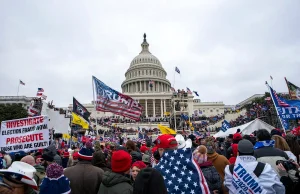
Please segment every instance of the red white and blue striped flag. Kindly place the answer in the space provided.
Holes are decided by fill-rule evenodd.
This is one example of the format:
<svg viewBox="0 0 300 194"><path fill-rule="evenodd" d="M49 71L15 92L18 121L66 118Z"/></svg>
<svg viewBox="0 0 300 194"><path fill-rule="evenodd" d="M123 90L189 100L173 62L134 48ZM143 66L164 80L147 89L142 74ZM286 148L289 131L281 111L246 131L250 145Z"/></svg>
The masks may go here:
<svg viewBox="0 0 300 194"><path fill-rule="evenodd" d="M188 94L192 94L191 90L187 87L187 92Z"/></svg>
<svg viewBox="0 0 300 194"><path fill-rule="evenodd" d="M154 168L160 171L164 179L165 184L167 188L168 193L203 194L209 194L210 192L205 178L200 168L197 164L192 157L192 152L191 148L185 148L181 149L168 151L165 151L159 162Z"/></svg>
<svg viewBox="0 0 300 194"><path fill-rule="evenodd" d="M111 112L115 114L130 118L131 119L137 121L139 120L142 113L142 106L135 100L130 97L119 92L111 88L95 77L93 75L93 80L94 86L93 88L94 92L95 106L97 111L107 112Z"/></svg>

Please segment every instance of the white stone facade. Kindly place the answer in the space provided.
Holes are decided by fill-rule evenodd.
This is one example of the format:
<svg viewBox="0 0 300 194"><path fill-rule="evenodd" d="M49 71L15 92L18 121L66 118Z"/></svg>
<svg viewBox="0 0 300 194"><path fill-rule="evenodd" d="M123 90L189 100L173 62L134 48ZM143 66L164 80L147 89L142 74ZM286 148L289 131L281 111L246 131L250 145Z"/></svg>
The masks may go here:
<svg viewBox="0 0 300 194"><path fill-rule="evenodd" d="M22 105L26 110L30 106L31 102L35 97L18 96L0 96L0 104L22 104Z"/></svg>

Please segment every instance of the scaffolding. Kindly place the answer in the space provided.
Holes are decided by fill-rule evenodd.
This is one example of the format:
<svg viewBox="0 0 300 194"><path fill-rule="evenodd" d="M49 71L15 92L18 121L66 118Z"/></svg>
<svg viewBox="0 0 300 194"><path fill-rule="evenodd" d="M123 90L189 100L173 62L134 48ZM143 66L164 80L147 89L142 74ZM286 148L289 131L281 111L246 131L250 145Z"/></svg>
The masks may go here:
<svg viewBox="0 0 300 194"><path fill-rule="evenodd" d="M188 97L188 93L184 92L174 92L171 99L171 104L170 123L170 128L174 129L176 132L181 133L186 132L190 132L190 129L186 122L186 120L182 118L181 114L185 115L189 115L188 106L188 102L189 98Z"/></svg>

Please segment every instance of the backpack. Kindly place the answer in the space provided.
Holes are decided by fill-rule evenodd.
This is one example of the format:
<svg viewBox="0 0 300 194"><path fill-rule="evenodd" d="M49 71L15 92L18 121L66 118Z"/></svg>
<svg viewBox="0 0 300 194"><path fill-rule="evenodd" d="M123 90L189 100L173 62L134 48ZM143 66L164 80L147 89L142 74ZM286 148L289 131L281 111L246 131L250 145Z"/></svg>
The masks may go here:
<svg viewBox="0 0 300 194"><path fill-rule="evenodd" d="M258 178L260 176L264 169L265 165L265 163L259 162L258 163L256 167L253 172L256 176ZM232 165L229 165L229 169L231 173L232 174L233 174L234 164L230 164Z"/></svg>

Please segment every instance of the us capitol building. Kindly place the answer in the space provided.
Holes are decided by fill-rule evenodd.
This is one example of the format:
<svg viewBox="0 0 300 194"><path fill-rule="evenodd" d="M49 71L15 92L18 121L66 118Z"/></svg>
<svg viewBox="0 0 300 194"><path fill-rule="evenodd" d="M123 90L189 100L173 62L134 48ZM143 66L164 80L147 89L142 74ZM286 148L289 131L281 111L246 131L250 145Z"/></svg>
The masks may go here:
<svg viewBox="0 0 300 194"><path fill-rule="evenodd" d="M144 34L144 38L141 47L141 51L131 62L129 67L125 73L125 79L121 85L122 93L126 94L139 102L143 107L143 111L142 116L151 117L164 117L165 113L171 111L171 100L173 93L171 90L171 85L170 81L166 78L167 74L161 63L159 59L152 54L149 49L149 44L146 38L146 34ZM213 116L224 113L224 108L225 106L223 102L203 102L199 99L194 99L194 95L188 94L188 105L187 109L190 116L195 113L202 113L198 115ZM105 113L99 112L94 110L94 104L84 104L88 110L92 113L91 116L95 118L105 116L112 116L112 113ZM73 107L69 104L69 108Z"/></svg>

